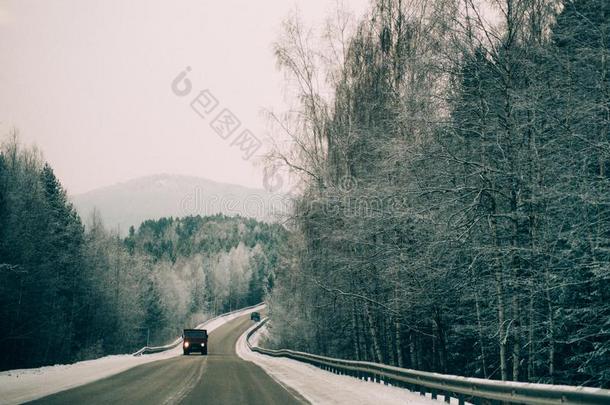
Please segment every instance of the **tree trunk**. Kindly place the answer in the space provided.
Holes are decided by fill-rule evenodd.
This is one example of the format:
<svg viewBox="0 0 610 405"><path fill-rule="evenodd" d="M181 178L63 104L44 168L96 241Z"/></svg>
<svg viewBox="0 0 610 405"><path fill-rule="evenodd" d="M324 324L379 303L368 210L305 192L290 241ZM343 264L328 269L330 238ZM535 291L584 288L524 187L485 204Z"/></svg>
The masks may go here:
<svg viewBox="0 0 610 405"><path fill-rule="evenodd" d="M501 377L502 381L507 381L507 370L506 351L507 339L504 332L505 322L505 318L504 314L505 312L503 294L503 283L501 271L499 267L496 271L496 284L497 304L498 320L499 328L498 333L500 356L500 363Z"/></svg>
<svg viewBox="0 0 610 405"><path fill-rule="evenodd" d="M431 368L432 366L432 371L437 371L437 355L438 357L437 351L438 353L437 346L438 346L437 341L437 332L438 334L437 328L438 330L437 325L434 319L433 317L431 324L432 322L432 363Z"/></svg>
<svg viewBox="0 0 610 405"><path fill-rule="evenodd" d="M545 272L546 295L548 315L548 327L549 349L549 356L548 367L550 379L550 383L554 383L555 357L554 327L554 318L552 304L550 294L550 276L548 267Z"/></svg>
<svg viewBox="0 0 610 405"><path fill-rule="evenodd" d="M527 344L528 351L527 356L527 381L534 382L535 375L534 364L534 287L530 281L530 299L528 311L529 313L529 326Z"/></svg>
<svg viewBox="0 0 610 405"><path fill-rule="evenodd" d="M481 361L481 365L483 372L483 377L488 378L487 372L485 352L484 348L483 329L482 325L481 316L480 306L478 294L479 293L475 292L475 304L477 320L478 332L478 336L480 349Z"/></svg>
<svg viewBox="0 0 610 405"><path fill-rule="evenodd" d="M365 310L368 324L369 332L372 340L373 346L374 362L383 363L383 355L381 351L378 334L374 324L372 316L368 302L365 305Z"/></svg>
<svg viewBox="0 0 610 405"><path fill-rule="evenodd" d="M440 311L437 309L435 312L435 320L438 346L439 362L440 371L443 373L447 372L447 358L445 337L445 333L441 316Z"/></svg>
<svg viewBox="0 0 610 405"><path fill-rule="evenodd" d="M513 368L512 377L513 381L519 381L520 369L521 352L520 320L519 301L515 291L514 290L512 300L512 320L513 324L512 329L513 346L512 348Z"/></svg>
<svg viewBox="0 0 610 405"><path fill-rule="evenodd" d="M421 336L418 333L416 336L416 361L418 366L417 368L421 370L425 369L424 368L424 363L423 348Z"/></svg>
<svg viewBox="0 0 610 405"><path fill-rule="evenodd" d="M415 346L414 332L410 330L409 335L409 345L410 363L410 367L414 369L419 369L419 365L417 363L416 353Z"/></svg>
<svg viewBox="0 0 610 405"><path fill-rule="evenodd" d="M404 365L402 348L401 329L401 325L398 319L399 318L396 318L395 325L395 337L396 351L397 363L398 367L404 368Z"/></svg>
<svg viewBox="0 0 610 405"><path fill-rule="evenodd" d="M356 304L357 303L353 302L352 309L352 328L353 332L352 341L353 339L354 353L357 361L361 361L360 346L360 334L357 317L356 310Z"/></svg>

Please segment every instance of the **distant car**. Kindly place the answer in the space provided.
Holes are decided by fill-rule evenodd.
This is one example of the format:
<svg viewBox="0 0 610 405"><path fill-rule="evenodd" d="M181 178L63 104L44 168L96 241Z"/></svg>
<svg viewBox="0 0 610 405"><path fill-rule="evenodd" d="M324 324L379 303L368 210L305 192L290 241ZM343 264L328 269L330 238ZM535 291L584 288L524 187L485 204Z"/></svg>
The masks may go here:
<svg viewBox="0 0 610 405"><path fill-rule="evenodd" d="M184 329L182 337L183 337L183 354L186 355L193 351L198 351L203 355L207 355L208 351L208 337L207 330L201 329Z"/></svg>
<svg viewBox="0 0 610 405"><path fill-rule="evenodd" d="M252 312L251 315L251 320L253 320L257 322L261 321L260 320L260 313L258 312Z"/></svg>

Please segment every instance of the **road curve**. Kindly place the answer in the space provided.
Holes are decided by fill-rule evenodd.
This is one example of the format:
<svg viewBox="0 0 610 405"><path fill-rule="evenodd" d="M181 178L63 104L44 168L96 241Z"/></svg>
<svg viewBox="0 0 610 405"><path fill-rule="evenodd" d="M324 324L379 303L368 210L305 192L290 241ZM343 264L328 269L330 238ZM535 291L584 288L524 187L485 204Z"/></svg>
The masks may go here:
<svg viewBox="0 0 610 405"><path fill-rule="evenodd" d="M238 339L252 323L248 314L219 327L209 335L209 356L194 354L144 364L107 378L45 397L32 402L38 404L172 404L294 404L307 402L304 398L280 385L259 367L238 357L235 352L235 344Z"/></svg>

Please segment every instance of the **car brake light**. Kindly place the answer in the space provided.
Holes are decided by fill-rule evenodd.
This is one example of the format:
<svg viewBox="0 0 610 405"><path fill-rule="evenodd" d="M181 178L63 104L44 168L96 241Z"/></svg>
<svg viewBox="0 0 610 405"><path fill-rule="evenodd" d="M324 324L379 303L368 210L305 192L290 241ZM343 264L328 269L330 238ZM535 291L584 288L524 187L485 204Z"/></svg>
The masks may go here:
<svg viewBox="0 0 610 405"><path fill-rule="evenodd" d="M187 341L184 342L184 347L189 347L189 342Z"/></svg>

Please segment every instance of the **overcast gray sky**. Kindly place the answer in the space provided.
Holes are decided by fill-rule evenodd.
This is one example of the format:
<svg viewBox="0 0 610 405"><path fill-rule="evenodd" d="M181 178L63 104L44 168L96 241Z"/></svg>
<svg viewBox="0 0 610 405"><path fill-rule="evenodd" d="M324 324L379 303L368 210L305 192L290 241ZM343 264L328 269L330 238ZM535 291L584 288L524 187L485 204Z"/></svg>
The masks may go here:
<svg viewBox="0 0 610 405"><path fill-rule="evenodd" d="M261 169L242 159L242 153L217 135L189 106L190 97L179 98L171 90L170 83L186 66L190 66L193 92L208 88L219 100L219 107L231 109L247 129L260 138L265 138L265 121L260 112L263 107L281 111L283 107L283 76L276 68L271 45L278 37L282 20L297 6L306 23L321 25L335 6L336 0L233 0L227 1L193 0L177 1L145 0L0 0L0 127L3 135L13 126L19 130L23 143L37 143L69 192L74 194L144 175L160 173L188 174L226 182L261 188ZM356 14L364 13L369 0L345 1Z"/></svg>

